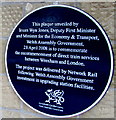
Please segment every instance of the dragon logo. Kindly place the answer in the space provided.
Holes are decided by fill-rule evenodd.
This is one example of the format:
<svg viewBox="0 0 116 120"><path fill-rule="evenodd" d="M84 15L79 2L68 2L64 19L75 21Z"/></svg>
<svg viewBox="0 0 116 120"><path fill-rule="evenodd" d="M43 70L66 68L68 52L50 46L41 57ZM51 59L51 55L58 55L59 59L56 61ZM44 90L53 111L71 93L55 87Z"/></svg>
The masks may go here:
<svg viewBox="0 0 116 120"><path fill-rule="evenodd" d="M44 93L48 96L48 100L44 101L50 103L51 100L57 104L60 105L62 105L60 104L64 102L63 94L64 96L64 91L62 90L57 90L53 91L53 89L49 89Z"/></svg>

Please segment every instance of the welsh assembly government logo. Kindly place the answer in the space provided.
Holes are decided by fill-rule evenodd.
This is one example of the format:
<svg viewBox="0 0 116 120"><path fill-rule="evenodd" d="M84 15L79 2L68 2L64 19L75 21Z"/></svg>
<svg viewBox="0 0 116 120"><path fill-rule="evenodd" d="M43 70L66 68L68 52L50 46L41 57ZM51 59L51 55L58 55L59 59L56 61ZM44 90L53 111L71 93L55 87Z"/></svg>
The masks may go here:
<svg viewBox="0 0 116 120"><path fill-rule="evenodd" d="M61 105L61 103L63 103L65 101L63 97L64 93L64 91L62 90L54 90L53 92L53 89L49 89L44 93L48 96L48 100L44 101L50 103L50 101L52 101L56 103L57 105Z"/></svg>

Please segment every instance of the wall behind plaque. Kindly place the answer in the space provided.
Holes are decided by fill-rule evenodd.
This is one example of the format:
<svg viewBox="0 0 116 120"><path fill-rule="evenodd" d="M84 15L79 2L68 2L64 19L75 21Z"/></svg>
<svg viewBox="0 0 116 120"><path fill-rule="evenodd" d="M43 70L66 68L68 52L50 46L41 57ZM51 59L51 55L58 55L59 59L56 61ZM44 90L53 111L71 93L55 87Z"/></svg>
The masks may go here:
<svg viewBox="0 0 116 120"><path fill-rule="evenodd" d="M43 118L47 117L43 115L36 112L32 110L23 103L16 95L11 87L6 74L5 67L5 49L8 38L12 30L19 20L28 13L37 8L42 6L49 5L53 4L53 2L46 2L42 1L38 2L34 2L30 0L31 1L25 2L13 2L5 1L0 4L0 13L2 13L0 16L0 29L1 27L0 31L0 81L0 91L1 89L0 96L0 117L3 118ZM116 54L116 42L114 38L114 30L115 26L114 25L114 13L115 3L111 2L60 2L60 4L68 5L81 8L83 10L93 16L103 27L107 33L111 41L114 50L114 54ZM79 116L74 116L77 118L114 118L114 109L116 106L114 106L114 93L116 86L116 73L114 73L113 80L108 92L105 96L94 108L87 112Z"/></svg>

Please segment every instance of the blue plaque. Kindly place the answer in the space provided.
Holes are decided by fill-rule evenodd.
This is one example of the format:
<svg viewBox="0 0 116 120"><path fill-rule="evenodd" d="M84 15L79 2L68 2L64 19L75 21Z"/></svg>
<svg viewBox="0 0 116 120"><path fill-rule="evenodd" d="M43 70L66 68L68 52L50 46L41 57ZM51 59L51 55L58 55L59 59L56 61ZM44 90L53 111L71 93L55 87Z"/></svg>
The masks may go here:
<svg viewBox="0 0 116 120"><path fill-rule="evenodd" d="M6 68L8 77L12 87L18 96L25 104L31 108L36 111L52 117L64 118L73 116L81 114L89 110L97 104L102 98L104 96L110 85L113 73L113 53L109 38L103 29L97 21L91 16L85 12L77 8L72 7L63 5L49 5L35 10L24 17L17 25L12 32L9 38L6 51Z"/></svg>

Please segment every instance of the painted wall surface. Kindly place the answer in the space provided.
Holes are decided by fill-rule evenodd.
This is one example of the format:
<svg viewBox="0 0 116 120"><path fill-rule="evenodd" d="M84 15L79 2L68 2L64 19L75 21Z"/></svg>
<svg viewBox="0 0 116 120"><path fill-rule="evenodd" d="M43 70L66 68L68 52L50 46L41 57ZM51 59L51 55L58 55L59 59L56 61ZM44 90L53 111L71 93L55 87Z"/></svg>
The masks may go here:
<svg viewBox="0 0 116 120"><path fill-rule="evenodd" d="M47 118L47 117L32 110L23 103L16 95L11 87L6 74L5 65L5 50L8 39L9 36L12 30L21 18L26 15L26 14L39 7L47 5L58 4L62 4L77 7L83 10L93 16L102 26L105 30L109 37L113 46L114 54L116 53L116 43L114 35L114 29L116 26L116 24L114 24L114 17L115 7L116 5L112 0L108 2L107 1L103 2L95 2L97 1L89 2L80 2L77 0L70 0L73 2L60 0L58 1L50 1L39 0L38 2L33 0L18 1L12 0L3 0L0 4L0 54L0 118ZM114 72L113 80L109 89L105 96L94 108L87 112L79 116L74 116L77 118L114 118L114 112L115 112L114 108L116 107L114 104L114 94L116 90L116 72Z"/></svg>

